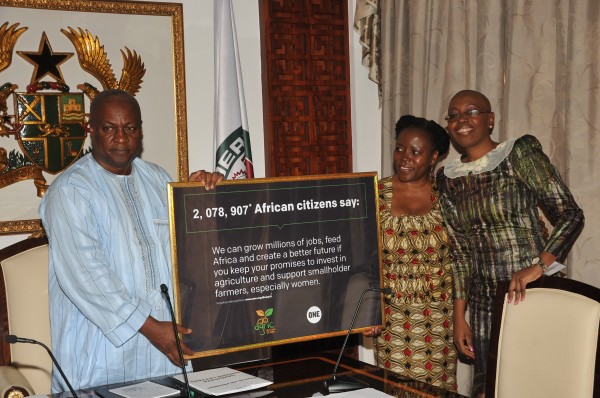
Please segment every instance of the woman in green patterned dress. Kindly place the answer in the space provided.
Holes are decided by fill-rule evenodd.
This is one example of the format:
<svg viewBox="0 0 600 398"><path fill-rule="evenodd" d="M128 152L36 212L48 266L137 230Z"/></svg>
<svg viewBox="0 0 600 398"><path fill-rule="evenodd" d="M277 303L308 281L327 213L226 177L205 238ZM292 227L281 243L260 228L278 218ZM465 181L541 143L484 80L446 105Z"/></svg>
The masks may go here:
<svg viewBox="0 0 600 398"><path fill-rule="evenodd" d="M375 328L368 335L379 335L376 340L377 360L379 366L404 376L431 384L452 391L456 391L456 353L452 337L451 263L446 231L438 204L438 192L434 183L434 168L439 158L448 152L450 140L445 129L433 121L406 115L400 118L396 126L396 144L394 154L395 175L379 180L380 232L382 236L382 254L384 286L392 289L392 295L385 301L386 323L382 331Z"/></svg>
<svg viewBox="0 0 600 398"><path fill-rule="evenodd" d="M563 259L582 228L584 217L564 182L543 151L538 139L530 135L499 143L492 140L490 135L494 126L494 116L488 99L478 91L464 90L453 96L448 108L447 127L454 144L461 148L464 156L448 163L438 178L441 205L453 248L454 339L460 353L474 360L474 372L472 396L483 397L485 389L486 365L491 324L492 305L498 283L509 283L509 300L516 304L524 299L526 285L540 277L547 267L557 259ZM538 220L538 204L544 209L555 228L547 240ZM465 320L465 308L469 305L470 327Z"/></svg>

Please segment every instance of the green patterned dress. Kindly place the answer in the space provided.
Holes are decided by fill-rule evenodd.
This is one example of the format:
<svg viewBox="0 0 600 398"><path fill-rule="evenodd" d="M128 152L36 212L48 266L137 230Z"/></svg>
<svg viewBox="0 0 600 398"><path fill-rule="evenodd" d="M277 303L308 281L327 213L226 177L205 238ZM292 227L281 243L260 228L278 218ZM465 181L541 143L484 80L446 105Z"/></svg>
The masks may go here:
<svg viewBox="0 0 600 398"><path fill-rule="evenodd" d="M403 215L396 216L391 213L392 193L392 176L379 181L379 202L384 286L392 289L392 297L385 300L386 325L380 336L376 338L377 361L379 366L399 374L449 390L456 391L456 352L453 343L452 321L451 264L447 234L439 207L437 190L431 192L432 210L424 216Z"/></svg>
<svg viewBox="0 0 600 398"><path fill-rule="evenodd" d="M550 252L560 259L564 257L578 235L583 225L583 214L556 170L544 153L538 140L529 134L518 139L503 142L483 157L473 162L463 163L458 159L447 164L438 178L440 202L453 250L453 298L467 300L476 357L473 382L472 396L483 391L492 314L492 305L498 283L510 281L513 273L531 265L533 259L543 251ZM538 219L538 203L542 206L554 227L548 241L544 239Z"/></svg>

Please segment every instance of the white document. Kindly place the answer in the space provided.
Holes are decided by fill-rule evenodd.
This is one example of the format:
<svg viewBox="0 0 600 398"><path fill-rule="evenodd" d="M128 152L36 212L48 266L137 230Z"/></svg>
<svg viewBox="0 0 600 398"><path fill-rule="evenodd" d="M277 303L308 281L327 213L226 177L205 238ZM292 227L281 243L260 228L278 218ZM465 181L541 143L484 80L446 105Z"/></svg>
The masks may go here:
<svg viewBox="0 0 600 398"><path fill-rule="evenodd" d="M188 379L189 383L192 388L211 395L217 396L257 389L267 386L273 383L273 382L239 371L226 367L188 373ZM184 383L183 375L174 376L174 378L183 383Z"/></svg>
<svg viewBox="0 0 600 398"><path fill-rule="evenodd" d="M544 275L545 275L549 276L554 274L565 268L566 268L566 266L556 261L554 261L551 265L550 264L544 273Z"/></svg>
<svg viewBox="0 0 600 398"><path fill-rule="evenodd" d="M166 386L149 381L146 381L141 383L126 386L109 390L112 393L128 398L158 398L167 397L180 394L180 391Z"/></svg>

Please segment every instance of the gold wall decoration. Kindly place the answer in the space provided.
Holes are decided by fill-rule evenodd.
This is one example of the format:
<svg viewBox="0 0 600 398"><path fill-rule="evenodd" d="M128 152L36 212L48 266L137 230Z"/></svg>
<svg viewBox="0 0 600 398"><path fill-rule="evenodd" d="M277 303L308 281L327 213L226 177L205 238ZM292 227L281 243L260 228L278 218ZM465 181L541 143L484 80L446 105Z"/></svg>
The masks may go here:
<svg viewBox="0 0 600 398"><path fill-rule="evenodd" d="M0 234L40 234L42 230L37 214L39 203L47 187L61 171L90 149L89 140L86 136L87 110L95 93L104 89L119 88L135 94L141 106L144 125L144 147L143 158L163 166L176 180L185 181L188 175L188 164L182 4L135 1L0 0Z"/></svg>

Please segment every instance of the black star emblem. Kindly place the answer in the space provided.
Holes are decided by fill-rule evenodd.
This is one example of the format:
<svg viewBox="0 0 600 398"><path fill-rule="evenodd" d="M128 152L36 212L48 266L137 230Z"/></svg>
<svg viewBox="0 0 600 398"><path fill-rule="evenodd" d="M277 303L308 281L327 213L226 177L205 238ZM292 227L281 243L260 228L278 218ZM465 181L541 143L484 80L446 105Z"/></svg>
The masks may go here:
<svg viewBox="0 0 600 398"><path fill-rule="evenodd" d="M27 61L35 66L34 72L32 76L31 83L32 84L39 82L44 76L49 75L55 79L58 83L65 83L64 79L60 70L59 66L71 57L74 53L54 53L51 47L47 36L45 32L43 32L38 52L17 51L17 53Z"/></svg>

